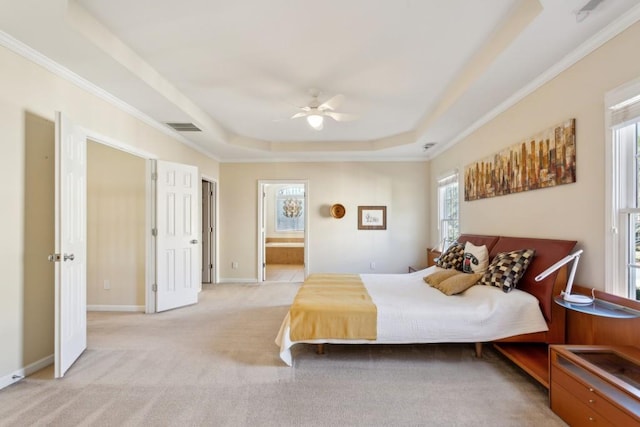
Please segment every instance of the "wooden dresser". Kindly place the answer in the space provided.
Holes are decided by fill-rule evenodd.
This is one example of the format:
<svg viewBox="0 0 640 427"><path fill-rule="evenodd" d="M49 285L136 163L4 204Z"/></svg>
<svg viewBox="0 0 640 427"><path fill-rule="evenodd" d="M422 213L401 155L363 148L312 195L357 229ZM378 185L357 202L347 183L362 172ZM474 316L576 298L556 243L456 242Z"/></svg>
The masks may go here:
<svg viewBox="0 0 640 427"><path fill-rule="evenodd" d="M632 347L610 346L552 345L550 349L550 397L551 409L572 427L588 426L640 426L640 349Z"/></svg>

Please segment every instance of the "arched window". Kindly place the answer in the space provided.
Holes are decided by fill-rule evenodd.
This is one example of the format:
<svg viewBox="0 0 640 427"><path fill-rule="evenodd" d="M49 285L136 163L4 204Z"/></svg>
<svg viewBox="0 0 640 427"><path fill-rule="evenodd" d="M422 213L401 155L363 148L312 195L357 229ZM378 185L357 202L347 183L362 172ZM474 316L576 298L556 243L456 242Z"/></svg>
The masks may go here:
<svg viewBox="0 0 640 427"><path fill-rule="evenodd" d="M286 186L277 191L276 198L276 232L283 232L304 231L304 208L305 210L304 186Z"/></svg>

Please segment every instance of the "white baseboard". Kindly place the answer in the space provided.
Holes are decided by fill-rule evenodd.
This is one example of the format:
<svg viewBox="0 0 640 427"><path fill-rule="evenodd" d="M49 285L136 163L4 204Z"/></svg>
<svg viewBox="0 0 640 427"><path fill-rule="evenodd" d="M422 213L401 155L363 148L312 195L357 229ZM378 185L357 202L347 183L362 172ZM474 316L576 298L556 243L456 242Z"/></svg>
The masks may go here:
<svg viewBox="0 0 640 427"><path fill-rule="evenodd" d="M102 312L106 311L115 312L145 312L145 305L87 305L87 311L93 311Z"/></svg>
<svg viewBox="0 0 640 427"><path fill-rule="evenodd" d="M33 363L10 374L0 378L0 390L6 387L19 381L25 377L34 373L54 363L54 355L52 354Z"/></svg>

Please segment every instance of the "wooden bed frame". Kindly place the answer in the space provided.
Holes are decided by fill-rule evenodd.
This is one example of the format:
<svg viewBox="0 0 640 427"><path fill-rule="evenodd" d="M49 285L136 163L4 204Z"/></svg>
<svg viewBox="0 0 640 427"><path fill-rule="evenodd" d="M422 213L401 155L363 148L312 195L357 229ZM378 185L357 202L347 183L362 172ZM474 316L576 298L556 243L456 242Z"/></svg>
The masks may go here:
<svg viewBox="0 0 640 427"><path fill-rule="evenodd" d="M518 283L517 288L531 294L537 298L542 312L548 326L548 331L513 336L492 342L494 347L544 386L549 388L548 367L548 344L565 344L566 328L566 313L564 308L553 302L553 298L561 293L567 283L567 266L563 267L539 282L534 281L536 276L561 259L570 254L577 242L564 240L464 234L458 238L458 242L462 244L469 242L477 246L486 245L489 252L489 258L493 259L498 253L523 249L535 249L536 253L524 276ZM481 357L482 353L483 343L475 343L475 352L477 357ZM316 350L318 354L324 354L324 344L316 344Z"/></svg>
<svg viewBox="0 0 640 427"><path fill-rule="evenodd" d="M466 234L460 236L458 240L461 243L471 242L475 245L487 245L491 259L500 252L522 249L536 249L536 254L522 279L516 287L533 295L539 300L540 307L548 326L548 331L514 336L502 339L494 342L494 347L544 386L549 388L548 361L548 344L563 344L566 340L566 310L554 302L553 298L558 295L564 290L567 280L567 266L561 268L540 282L535 282L535 277L552 265L570 253L576 245L575 241L513 237L474 235ZM482 343L476 343L476 355L481 357Z"/></svg>
<svg viewBox="0 0 640 427"><path fill-rule="evenodd" d="M569 254L576 245L575 241L516 237L490 236L464 234L459 237L458 241L463 244L469 242L475 245L486 245L492 260L497 253L521 249L535 249L536 253L524 276L518 283L517 288L533 295L539 300L540 307L549 327L549 331L531 334L519 335L501 340L512 342L529 342L564 343L565 339L565 310L553 302L553 297L559 295L566 285L567 277L567 268L561 268L540 282L535 282L535 277L552 265Z"/></svg>
<svg viewBox="0 0 640 427"><path fill-rule="evenodd" d="M532 295L538 300L541 311L548 327L547 331L512 336L492 342L494 347L544 386L549 387L548 366L548 344L565 344L565 332L566 314L564 309L553 301L554 297L560 294L566 285L567 277L567 267L565 266L552 273L539 282L535 282L535 277L560 260L570 254L576 245L577 241L532 238L463 234L458 238L458 242L464 245L469 242L477 246L485 245L488 249L490 261L499 253L525 249L535 249L535 255L523 276L517 284L517 288ZM483 343L475 343L476 356L481 357ZM322 354L325 346L321 343L315 343L318 353Z"/></svg>

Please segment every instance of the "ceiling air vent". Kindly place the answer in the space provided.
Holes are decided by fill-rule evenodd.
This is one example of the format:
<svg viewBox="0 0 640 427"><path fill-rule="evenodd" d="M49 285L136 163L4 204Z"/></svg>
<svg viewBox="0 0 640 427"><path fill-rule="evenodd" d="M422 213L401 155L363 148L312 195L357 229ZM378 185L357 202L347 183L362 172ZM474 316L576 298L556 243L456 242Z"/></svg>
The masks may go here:
<svg viewBox="0 0 640 427"><path fill-rule="evenodd" d="M179 132L198 132L202 130L195 125L196 124L190 123L170 122L166 123L166 124L175 130Z"/></svg>
<svg viewBox="0 0 640 427"><path fill-rule="evenodd" d="M585 20L589 16L590 12L594 11L604 0L589 0L582 8L574 12L576 17L576 22L579 23Z"/></svg>
<svg viewBox="0 0 640 427"><path fill-rule="evenodd" d="M423 151L426 151L436 145L436 143L434 142L430 142L423 145Z"/></svg>

